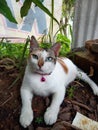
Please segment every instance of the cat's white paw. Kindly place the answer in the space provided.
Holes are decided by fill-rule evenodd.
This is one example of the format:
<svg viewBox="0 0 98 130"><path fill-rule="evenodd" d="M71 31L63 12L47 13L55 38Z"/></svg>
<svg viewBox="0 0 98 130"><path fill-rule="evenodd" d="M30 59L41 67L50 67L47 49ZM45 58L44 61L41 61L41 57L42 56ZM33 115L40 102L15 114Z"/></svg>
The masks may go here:
<svg viewBox="0 0 98 130"><path fill-rule="evenodd" d="M24 128L28 127L31 123L33 119L33 111L31 110L25 110L27 111L23 111L20 116L20 123Z"/></svg>
<svg viewBox="0 0 98 130"><path fill-rule="evenodd" d="M58 114L59 113L50 108L49 107L45 113L44 118L45 122L47 125L51 125L55 123L57 119Z"/></svg>

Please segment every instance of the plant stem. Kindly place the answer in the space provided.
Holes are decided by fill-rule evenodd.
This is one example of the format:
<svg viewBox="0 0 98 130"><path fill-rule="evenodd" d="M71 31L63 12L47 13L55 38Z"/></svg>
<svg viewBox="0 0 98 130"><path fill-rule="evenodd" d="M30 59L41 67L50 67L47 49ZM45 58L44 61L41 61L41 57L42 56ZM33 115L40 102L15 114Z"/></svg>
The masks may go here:
<svg viewBox="0 0 98 130"><path fill-rule="evenodd" d="M50 23L49 31L50 41L48 41L52 43L53 41L53 18L51 16ZM51 0L51 12L54 17L54 0Z"/></svg>
<svg viewBox="0 0 98 130"><path fill-rule="evenodd" d="M24 57L28 44L28 42L31 40L28 38L27 37L26 41L22 55L19 66L19 71L21 68Z"/></svg>
<svg viewBox="0 0 98 130"><path fill-rule="evenodd" d="M21 72L21 68L23 60L24 60L24 56L28 45L28 42L31 40L28 38L27 37L26 41L22 55L19 66L20 73ZM13 87L17 82L20 78L23 72L18 75L18 76L12 83L9 87L9 89Z"/></svg>
<svg viewBox="0 0 98 130"><path fill-rule="evenodd" d="M51 31L52 37L51 36L52 39L52 43L53 41L53 18L51 18L51 29L52 33ZM52 12L53 17L54 15L54 0L51 0L52 10L51 9Z"/></svg>

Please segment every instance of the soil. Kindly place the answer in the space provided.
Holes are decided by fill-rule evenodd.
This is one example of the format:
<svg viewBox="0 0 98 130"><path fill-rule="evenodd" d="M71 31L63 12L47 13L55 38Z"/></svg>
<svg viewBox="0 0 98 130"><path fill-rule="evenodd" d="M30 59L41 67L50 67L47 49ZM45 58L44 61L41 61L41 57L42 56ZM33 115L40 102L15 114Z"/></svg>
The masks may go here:
<svg viewBox="0 0 98 130"><path fill-rule="evenodd" d="M80 81L77 79L68 86L64 101L63 102L61 106L57 122L54 125L50 126L46 126L43 119L43 116L46 109L49 105L51 101L51 96L49 97L44 98L36 96L34 98L32 103L32 107L34 111L34 120L31 125L27 128L25 129L30 130L76 130L76 128L70 126L71 123L75 116L77 111L92 119L96 121L98 121L98 97L94 95L91 89L88 84L83 82L84 81ZM23 76L18 76L20 75L20 71L15 67L9 69L4 67L0 67L0 130L26 130L20 125L19 120L19 118L21 107L20 88L22 81ZM68 122L68 126L67 124Z"/></svg>

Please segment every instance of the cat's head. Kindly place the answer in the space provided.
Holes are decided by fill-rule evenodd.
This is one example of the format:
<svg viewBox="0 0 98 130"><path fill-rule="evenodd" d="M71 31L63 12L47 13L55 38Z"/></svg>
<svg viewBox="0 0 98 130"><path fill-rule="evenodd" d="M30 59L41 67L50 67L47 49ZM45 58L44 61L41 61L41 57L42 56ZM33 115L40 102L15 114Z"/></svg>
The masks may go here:
<svg viewBox="0 0 98 130"><path fill-rule="evenodd" d="M35 73L44 74L42 75L47 74L49 74L53 72L56 62L57 57L59 53L60 47L60 43L56 43L49 49L44 49L40 48L38 43L34 36L32 36L30 42L30 50L29 63L32 68L32 69Z"/></svg>

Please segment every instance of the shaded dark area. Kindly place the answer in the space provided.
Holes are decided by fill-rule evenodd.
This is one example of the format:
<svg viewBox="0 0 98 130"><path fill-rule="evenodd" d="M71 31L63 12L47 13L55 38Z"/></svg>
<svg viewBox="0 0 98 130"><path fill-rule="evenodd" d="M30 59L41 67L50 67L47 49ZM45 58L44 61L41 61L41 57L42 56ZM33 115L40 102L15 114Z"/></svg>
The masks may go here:
<svg viewBox="0 0 98 130"><path fill-rule="evenodd" d="M90 87L85 83L81 81L77 80L73 82L72 82L67 89L67 92L64 100L61 106L61 107L57 122L52 126L46 126L43 119L43 116L46 109L49 105L51 101L51 97L42 98L42 97L35 96L32 105L34 111L34 115L35 117L33 122L31 126L26 129L28 130L32 129L33 130L63 130L61 129L68 130L78 130L77 128L71 127L71 123L77 111L96 121L98 121L98 97L94 95ZM1 67L0 70L0 130L23 130L25 129L21 127L19 123L19 117L21 108L20 89L21 84L22 80L22 76L21 75L19 79L12 87L11 84L14 83L12 82L16 80L20 73L15 67L10 69L7 69L3 67Z"/></svg>

